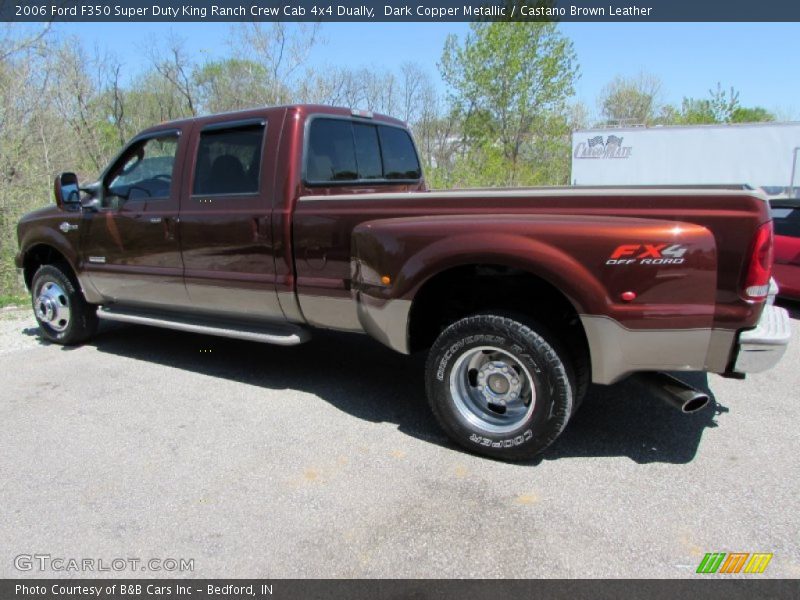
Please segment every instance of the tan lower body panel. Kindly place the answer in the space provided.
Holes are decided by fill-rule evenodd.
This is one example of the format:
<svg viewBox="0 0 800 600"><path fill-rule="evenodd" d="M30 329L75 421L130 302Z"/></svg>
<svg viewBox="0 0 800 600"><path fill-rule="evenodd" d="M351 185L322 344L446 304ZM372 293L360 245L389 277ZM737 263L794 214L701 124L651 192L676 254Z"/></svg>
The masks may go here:
<svg viewBox="0 0 800 600"><path fill-rule="evenodd" d="M592 382L602 384L611 384L636 371L706 371L721 372L725 370L736 335L736 331L707 329L665 330L633 330L625 328L617 321L608 317L591 315L580 315L586 333L590 349L592 369Z"/></svg>
<svg viewBox="0 0 800 600"><path fill-rule="evenodd" d="M354 299L350 297L316 296L301 294L297 296L300 307L307 323L315 327L345 331L362 332L364 331L358 317L357 305Z"/></svg>

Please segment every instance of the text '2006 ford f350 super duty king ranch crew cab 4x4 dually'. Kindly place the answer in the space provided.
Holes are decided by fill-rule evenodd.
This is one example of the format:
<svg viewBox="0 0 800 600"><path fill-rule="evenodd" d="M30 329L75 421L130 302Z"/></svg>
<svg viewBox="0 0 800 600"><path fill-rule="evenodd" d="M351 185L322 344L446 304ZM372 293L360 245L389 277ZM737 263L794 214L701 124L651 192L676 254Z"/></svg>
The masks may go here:
<svg viewBox="0 0 800 600"><path fill-rule="evenodd" d="M296 104L164 123L136 136L94 183L80 188L74 173L55 178L56 205L27 214L19 224L17 265L31 294L36 317L45 339L62 344L79 344L93 335L99 318L286 345L306 342L315 327L365 333L400 353L427 351L426 388L432 411L447 435L470 450L505 459L530 458L558 438L591 382L608 385L633 374L646 379L657 395L686 412L702 408L709 398L662 371L708 371L733 377L770 368L782 355L791 335L787 312L769 303L773 233L766 198L742 186L703 188L565 188L431 191L426 188L414 143L403 122L363 111Z"/></svg>

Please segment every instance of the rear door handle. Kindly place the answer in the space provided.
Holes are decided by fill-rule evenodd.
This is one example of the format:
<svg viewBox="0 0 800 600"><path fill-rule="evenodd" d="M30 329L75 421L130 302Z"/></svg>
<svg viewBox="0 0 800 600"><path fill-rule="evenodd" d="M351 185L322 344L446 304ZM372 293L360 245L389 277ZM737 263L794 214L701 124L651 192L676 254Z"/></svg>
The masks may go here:
<svg viewBox="0 0 800 600"><path fill-rule="evenodd" d="M162 218L160 217L150 217L149 221L151 222L149 223L157 224L162 222Z"/></svg>
<svg viewBox="0 0 800 600"><path fill-rule="evenodd" d="M269 240L270 234L269 228L270 222L268 216L262 217L257 216L252 218L251 227L253 234L253 238L255 242Z"/></svg>
<svg viewBox="0 0 800 600"><path fill-rule="evenodd" d="M180 217L163 217L163 224L165 239L170 241L175 239L176 224L180 222ZM158 221L161 221L160 217Z"/></svg>

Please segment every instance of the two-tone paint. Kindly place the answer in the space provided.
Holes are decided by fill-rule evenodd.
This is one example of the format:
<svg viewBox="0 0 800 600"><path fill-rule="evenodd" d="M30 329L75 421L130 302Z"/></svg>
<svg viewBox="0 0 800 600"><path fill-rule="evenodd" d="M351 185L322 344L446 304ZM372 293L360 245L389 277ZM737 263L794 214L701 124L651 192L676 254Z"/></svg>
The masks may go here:
<svg viewBox="0 0 800 600"><path fill-rule="evenodd" d="M306 131L309 120L322 115L356 119L348 109L303 105L240 112L168 123L143 132L136 139L173 132L180 138L169 199L123 203L119 208L101 207L83 211L52 207L27 215L20 224L18 266L25 270L38 250L51 247L71 265L89 302L106 306L135 306L168 313L207 315L256 323L286 323L364 332L400 352L409 352L409 316L419 291L438 274L467 264L496 265L522 270L549 283L566 297L580 317L588 341L594 382L609 383L631 372L651 369L729 371L739 332L757 325L764 303L743 300L740 287L754 230L769 220L766 202L757 192L739 189L536 188L507 190L428 191L424 180L319 186L306 182L303 175ZM198 145L203 129L254 120L263 121L265 133L259 190L252 194L229 196L192 195ZM677 245L686 250L681 263L608 263L614 251L622 245L663 248ZM380 123L403 126L398 120L376 115L368 117ZM116 164L100 176L101 186ZM60 223L76 227L62 233Z"/></svg>

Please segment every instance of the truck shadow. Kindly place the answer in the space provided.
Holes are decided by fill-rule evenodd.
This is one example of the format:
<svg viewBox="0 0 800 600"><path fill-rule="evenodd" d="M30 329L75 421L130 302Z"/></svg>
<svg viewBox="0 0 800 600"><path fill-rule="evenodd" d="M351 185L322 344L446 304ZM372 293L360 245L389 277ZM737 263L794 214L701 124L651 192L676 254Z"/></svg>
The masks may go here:
<svg viewBox="0 0 800 600"><path fill-rule="evenodd" d="M632 379L610 386L591 386L583 404L557 442L536 461L575 457L625 456L640 464L659 462L681 464L691 462L696 454L705 429L717 427L716 417L730 410L718 403L708 385L707 375L703 373L672 373L677 377L708 394L710 399L709 404L701 411L691 414L684 414L666 404L654 396L647 387Z"/></svg>
<svg viewBox="0 0 800 600"><path fill-rule="evenodd" d="M438 428L426 402L423 376L424 356L402 356L361 335L320 332L307 344L288 348L144 327L115 325L104 327L92 343L98 351L144 361L140 365L155 363L271 390L297 390L315 395L345 413L366 421L395 423L400 431L410 436L460 451ZM693 415L684 415L660 402L636 382L627 381L613 386L593 386L582 406L558 441L540 457L530 463L576 457L626 456L638 463L686 463L693 460L705 428L716 426L715 417L728 410L711 400L709 407ZM682 376L694 385L708 391L705 374Z"/></svg>
<svg viewBox="0 0 800 600"><path fill-rule="evenodd" d="M775 304L784 308L788 311L791 318L796 320L800 319L800 300L791 300L783 298L780 298L776 300Z"/></svg>

